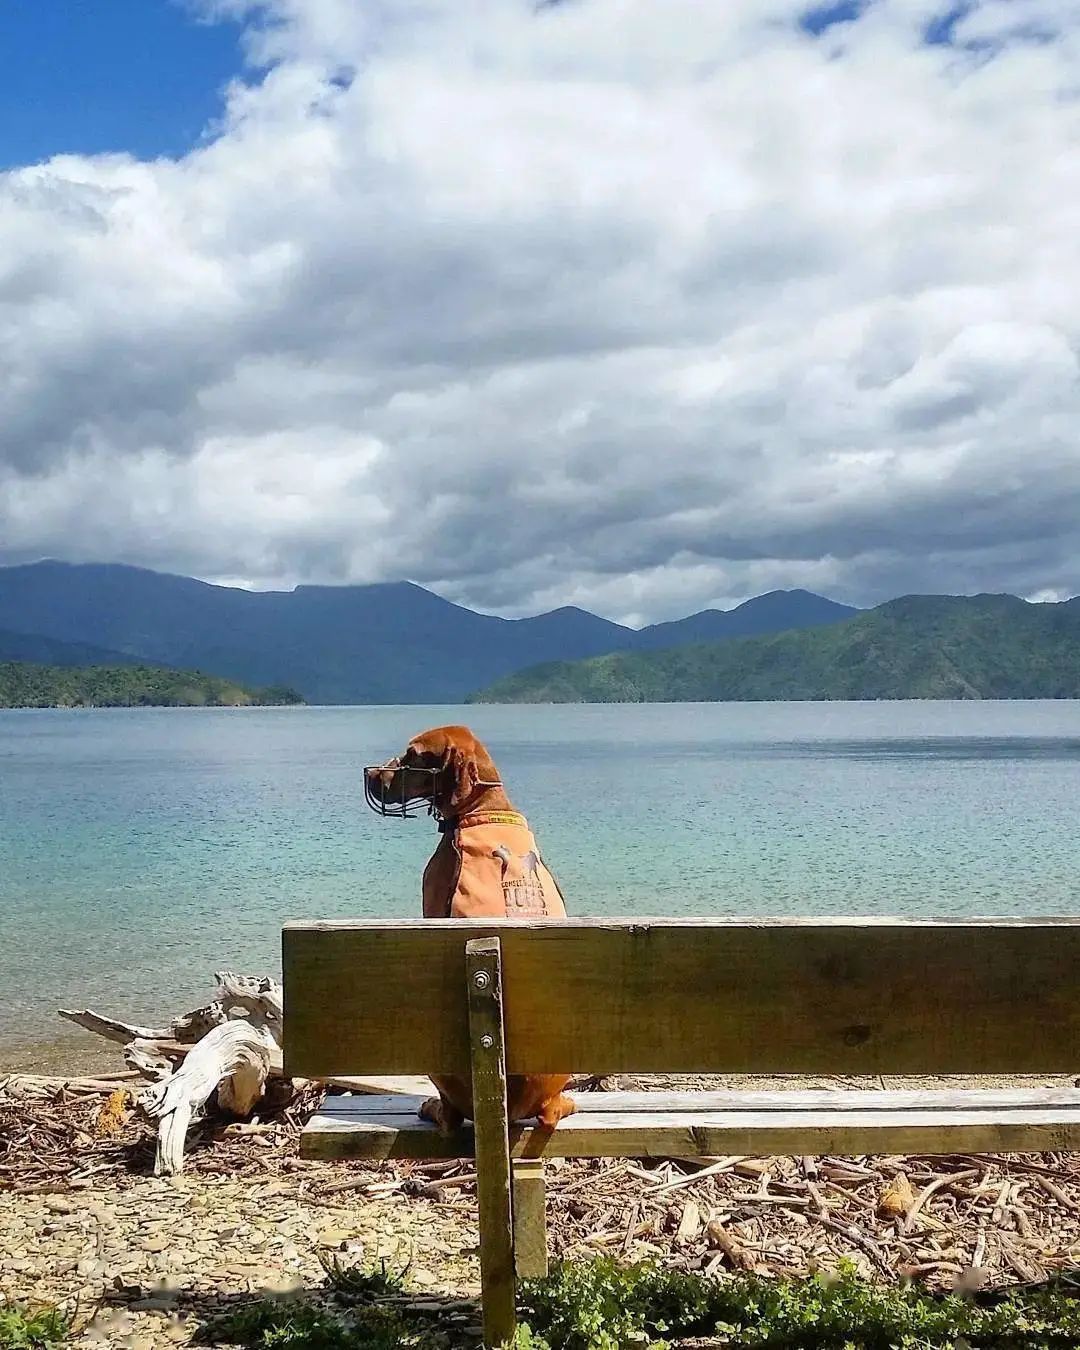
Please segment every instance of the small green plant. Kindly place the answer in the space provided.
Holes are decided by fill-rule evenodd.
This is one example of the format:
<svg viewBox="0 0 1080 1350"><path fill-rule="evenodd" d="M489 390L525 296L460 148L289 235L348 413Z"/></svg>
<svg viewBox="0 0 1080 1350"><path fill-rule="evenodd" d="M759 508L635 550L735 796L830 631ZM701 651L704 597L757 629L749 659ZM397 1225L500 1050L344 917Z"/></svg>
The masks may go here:
<svg viewBox="0 0 1080 1350"><path fill-rule="evenodd" d="M399 1269L392 1269L385 1258L380 1258L378 1267L344 1266L337 1256L320 1253L319 1260L332 1287L342 1294L362 1302L368 1302L380 1297L403 1293L411 1261Z"/></svg>
<svg viewBox="0 0 1080 1350"><path fill-rule="evenodd" d="M0 1309L0 1350L52 1350L65 1342L70 1330L67 1318L60 1312L54 1309L31 1310L13 1305L1 1304Z"/></svg>

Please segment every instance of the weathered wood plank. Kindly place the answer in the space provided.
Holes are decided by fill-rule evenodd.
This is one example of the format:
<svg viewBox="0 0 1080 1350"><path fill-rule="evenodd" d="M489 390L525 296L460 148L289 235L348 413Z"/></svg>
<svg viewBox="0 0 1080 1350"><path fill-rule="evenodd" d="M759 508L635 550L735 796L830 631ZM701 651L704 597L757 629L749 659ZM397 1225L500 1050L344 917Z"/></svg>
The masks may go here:
<svg viewBox="0 0 1080 1350"><path fill-rule="evenodd" d="M921 1107L938 1110L953 1110L971 1107L982 1109L1041 1108L1063 1105L1080 1108L1080 1090L1072 1087L991 1089L969 1088L907 1089L764 1089L760 1090L596 1092L573 1094L579 1112L599 1112L747 1110L757 1112L768 1109L845 1111L850 1110L903 1110Z"/></svg>
<svg viewBox="0 0 1080 1350"><path fill-rule="evenodd" d="M515 1268L519 1279L542 1278L548 1274L548 1261L545 1190L542 1159L518 1159L513 1162L513 1209Z"/></svg>
<svg viewBox="0 0 1080 1350"><path fill-rule="evenodd" d="M866 1090L841 1089L733 1091L624 1091L573 1093L579 1119L582 1114L673 1113L785 1110L827 1110L831 1112L926 1109L946 1112L967 1109L998 1110L1004 1113L1014 1108L1041 1109L1064 1106L1080 1110L1080 1089L1070 1087L992 1089ZM336 1117L362 1119L385 1114L399 1116L420 1105L428 1093L421 1095L380 1095L328 1098L327 1106Z"/></svg>
<svg viewBox="0 0 1080 1350"><path fill-rule="evenodd" d="M361 1075L339 1076L333 1080L333 1085L351 1091L377 1096L383 1100L393 1100L398 1102L399 1110L401 1096L420 1096L426 1098L433 1095L434 1086L426 1076L416 1075Z"/></svg>
<svg viewBox="0 0 1080 1350"><path fill-rule="evenodd" d="M512 1157L689 1157L734 1154L816 1154L1004 1152L1080 1149L1080 1109L1056 1106L1042 1108L935 1110L928 1109L860 1111L794 1110L677 1112L581 1113L564 1120L553 1133L534 1131L527 1125L509 1127ZM411 1114L381 1114L359 1121L355 1115L337 1116L325 1112L313 1118L301 1137L301 1155L312 1158L467 1157L473 1154L472 1132L467 1129L446 1140Z"/></svg>
<svg viewBox="0 0 1080 1350"><path fill-rule="evenodd" d="M959 1073L1054 1073L1075 1070L1080 1037L1080 1000L1074 996L1080 965L1080 920L913 921L879 920L729 921L626 920L506 921L483 924L429 920L406 923L292 924L284 930L287 1072L320 1078L364 1068L371 1073L468 1072L468 1024L463 991L465 942L497 933L502 940L508 1072Z"/></svg>
<svg viewBox="0 0 1080 1350"><path fill-rule="evenodd" d="M498 937L472 939L466 947L465 970L468 983L468 1007L472 1063L472 1081L479 1218L482 1301L485 1346L493 1347L509 1345L516 1333L514 1245L508 1127L500 945Z"/></svg>

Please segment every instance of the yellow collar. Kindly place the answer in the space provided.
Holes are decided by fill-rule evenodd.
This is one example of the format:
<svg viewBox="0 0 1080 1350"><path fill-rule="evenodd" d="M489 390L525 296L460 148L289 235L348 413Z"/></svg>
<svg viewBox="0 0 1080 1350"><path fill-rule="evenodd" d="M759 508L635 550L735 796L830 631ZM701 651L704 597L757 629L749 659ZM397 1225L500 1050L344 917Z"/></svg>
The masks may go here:
<svg viewBox="0 0 1080 1350"><path fill-rule="evenodd" d="M523 815L510 811L496 811L470 814L458 818L455 824L456 830L473 826L492 825L499 825L518 826L527 828L527 820Z"/></svg>

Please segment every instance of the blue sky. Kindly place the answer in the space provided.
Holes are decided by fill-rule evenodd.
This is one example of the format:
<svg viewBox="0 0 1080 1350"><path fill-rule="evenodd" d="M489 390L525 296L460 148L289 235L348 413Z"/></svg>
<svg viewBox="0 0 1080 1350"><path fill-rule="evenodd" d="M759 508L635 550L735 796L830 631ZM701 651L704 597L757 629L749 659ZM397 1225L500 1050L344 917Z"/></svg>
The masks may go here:
<svg viewBox="0 0 1080 1350"><path fill-rule="evenodd" d="M0 166L37 162L59 152L92 153L125 149L142 157L183 154L199 137L204 127L220 110L222 85L242 67L238 25L231 23L198 23L174 0L0 0Z"/></svg>

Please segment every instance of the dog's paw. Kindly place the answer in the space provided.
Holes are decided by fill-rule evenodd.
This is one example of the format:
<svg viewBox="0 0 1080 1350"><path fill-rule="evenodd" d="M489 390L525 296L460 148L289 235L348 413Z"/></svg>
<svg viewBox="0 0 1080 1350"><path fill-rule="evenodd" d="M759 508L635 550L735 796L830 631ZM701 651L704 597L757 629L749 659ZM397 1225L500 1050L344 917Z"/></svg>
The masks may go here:
<svg viewBox="0 0 1080 1350"><path fill-rule="evenodd" d="M437 1097L426 1099L420 1107L418 1113L421 1118L437 1126L443 1138L452 1135L462 1127L465 1118L457 1109L444 1099Z"/></svg>
<svg viewBox="0 0 1080 1350"><path fill-rule="evenodd" d="M442 1102L438 1096L426 1099L420 1106L417 1113L419 1118L440 1127L442 1126Z"/></svg>
<svg viewBox="0 0 1080 1350"><path fill-rule="evenodd" d="M542 1128L549 1130L555 1129L561 1120L575 1113L577 1109L577 1103L572 1099L564 1094L545 1103L539 1112L537 1118Z"/></svg>

